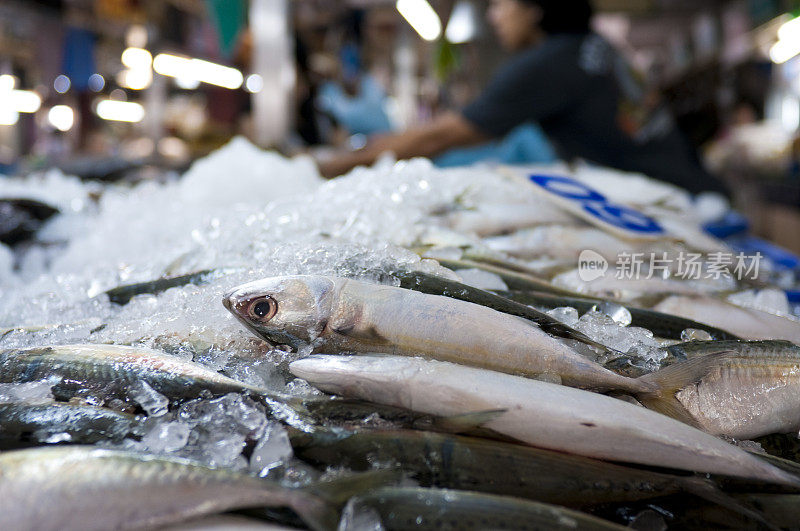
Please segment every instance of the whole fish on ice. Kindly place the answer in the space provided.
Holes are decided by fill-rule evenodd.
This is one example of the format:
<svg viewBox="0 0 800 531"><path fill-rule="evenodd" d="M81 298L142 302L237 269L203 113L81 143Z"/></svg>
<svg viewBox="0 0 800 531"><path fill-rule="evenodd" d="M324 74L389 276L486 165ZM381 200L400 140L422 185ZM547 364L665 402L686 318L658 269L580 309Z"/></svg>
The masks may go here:
<svg viewBox="0 0 800 531"><path fill-rule="evenodd" d="M800 487L800 478L779 469L744 451L713 436L666 416L620 400L591 392L510 375L443 362L396 356L326 356L316 355L292 363L289 368L295 376L306 380L322 390L437 415L452 415L478 411L504 409L505 413L486 423L485 427L535 446L601 459L620 461L739 477Z"/></svg>
<svg viewBox="0 0 800 531"><path fill-rule="evenodd" d="M250 507L291 507L314 529L330 529L336 514L326 501L311 490L291 489L260 478L228 470L210 468L185 459L152 456L86 446L65 446L40 448L0 453L0 523L4 530L79 531L151 528L203 515Z"/></svg>
<svg viewBox="0 0 800 531"><path fill-rule="evenodd" d="M684 419L714 435L725 435L739 439L750 439L773 433L797 433L800 428L800 347L783 341L749 342L720 341L689 342L681 349L680 345L670 348L679 352L688 350L694 357L642 377L642 380L651 381L664 391L656 401L646 396L639 397L645 405L679 419Z"/></svg>
<svg viewBox="0 0 800 531"><path fill-rule="evenodd" d="M380 352L401 355L418 355L511 373L530 376L543 374L558 375L566 385L604 389L617 389L637 393L651 390L646 384L614 373L589 360L558 339L553 337L534 324L517 317L464 301L391 286L371 284L342 278L317 276L291 276L262 279L239 287L224 297L224 305L248 328L267 341L299 348L312 343L316 351Z"/></svg>
<svg viewBox="0 0 800 531"><path fill-rule="evenodd" d="M697 296L684 296L674 295L663 300L653 307L654 310L691 319L735 333L741 337L749 339L761 339L765 340L778 339L786 340L800 344L800 320L791 317L779 315L752 308L741 307L725 301L709 297Z"/></svg>

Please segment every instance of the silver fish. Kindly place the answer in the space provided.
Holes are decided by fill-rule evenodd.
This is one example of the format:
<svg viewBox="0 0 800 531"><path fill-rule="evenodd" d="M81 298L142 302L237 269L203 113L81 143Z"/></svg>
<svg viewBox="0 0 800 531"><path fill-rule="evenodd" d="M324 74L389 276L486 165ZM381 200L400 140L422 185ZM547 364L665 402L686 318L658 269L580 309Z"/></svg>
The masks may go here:
<svg viewBox="0 0 800 531"><path fill-rule="evenodd" d="M0 454L0 521L4 530L79 531L146 528L183 521L189 518L240 508L268 506L273 507L292 507L313 529L329 529L332 522L336 522L335 511L322 498L308 491L287 488L256 477L221 469L214 469L183 459L157 457L83 446L66 446L14 451Z"/></svg>
<svg viewBox="0 0 800 531"><path fill-rule="evenodd" d="M246 326L267 341L299 348L311 343L317 351L379 352L398 355L421 355L509 373L530 376L542 374L558 375L565 384L600 389L616 389L637 393L650 391L647 384L619 375L591 361L529 321L461 300L389 286L372 284L341 278L317 276L293 276L268 278L240 286L224 297L223 304Z"/></svg>
<svg viewBox="0 0 800 531"><path fill-rule="evenodd" d="M755 309L742 307L711 297L693 296L676 296L666 298L655 306L654 310L691 319L735 333L742 338L771 340L778 339L791 341L800 345L800 320Z"/></svg>
<svg viewBox="0 0 800 531"><path fill-rule="evenodd" d="M769 341L763 342L740 342L736 350L714 352L671 365L641 378L662 389L661 396L641 396L640 400L648 407L693 424L712 434L729 436L740 439L750 439L774 433L798 432L800 428L800 348L789 343ZM702 342L705 348L712 349L715 342ZM733 347L735 342L723 341L722 346ZM765 342L762 349L756 347Z"/></svg>
<svg viewBox="0 0 800 531"><path fill-rule="evenodd" d="M800 478L781 470L738 448L688 425L642 407L595 393L500 373L418 358L383 356L321 356L317 355L296 361L289 366L293 374L308 381L322 390L436 415L457 415L475 411L506 410L502 415L487 422L484 427L535 446L601 459L620 461L739 477L795 486L800 486Z"/></svg>

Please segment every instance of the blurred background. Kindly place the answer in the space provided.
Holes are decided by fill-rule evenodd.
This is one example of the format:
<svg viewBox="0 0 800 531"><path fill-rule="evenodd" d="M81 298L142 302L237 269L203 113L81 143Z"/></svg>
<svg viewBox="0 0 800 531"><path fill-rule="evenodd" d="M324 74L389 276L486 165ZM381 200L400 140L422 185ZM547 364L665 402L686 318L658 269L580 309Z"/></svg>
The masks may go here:
<svg viewBox="0 0 800 531"><path fill-rule="evenodd" d="M367 137L423 123L445 110L459 108L479 93L504 55L485 20L486 0L4 0L0 1L0 174L22 174L52 166L87 179L158 179L166 169L180 169L238 135L286 154L363 146ZM755 233L799 251L800 155L800 2L781 0L596 0L595 29L624 53L650 87L663 93L683 130L704 155L707 165L733 185L736 205L751 222ZM533 124L489 148L494 158L505 163L551 162L555 156ZM473 151L449 154L435 161L442 166L468 164L487 154Z"/></svg>

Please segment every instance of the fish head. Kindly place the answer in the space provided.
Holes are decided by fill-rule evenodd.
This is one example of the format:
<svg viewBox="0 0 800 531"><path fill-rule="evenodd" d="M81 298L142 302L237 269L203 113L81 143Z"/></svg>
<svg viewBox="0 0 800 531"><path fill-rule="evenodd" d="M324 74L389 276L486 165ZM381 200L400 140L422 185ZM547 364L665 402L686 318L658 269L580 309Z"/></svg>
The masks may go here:
<svg viewBox="0 0 800 531"><path fill-rule="evenodd" d="M272 345L286 345L296 348L302 348L316 339L323 331L330 317L336 284L333 279L321 276L287 276L267 278L245 284L234 289L223 297L223 305L251 331Z"/></svg>

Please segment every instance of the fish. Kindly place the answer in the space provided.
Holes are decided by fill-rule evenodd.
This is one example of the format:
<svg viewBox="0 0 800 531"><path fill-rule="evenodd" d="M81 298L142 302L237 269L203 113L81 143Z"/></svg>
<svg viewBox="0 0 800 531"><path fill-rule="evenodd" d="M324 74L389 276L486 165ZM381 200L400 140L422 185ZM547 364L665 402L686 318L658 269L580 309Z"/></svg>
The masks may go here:
<svg viewBox="0 0 800 531"><path fill-rule="evenodd" d="M20 349L0 350L0 383L22 383L57 377L63 379L53 387L53 395L60 400L66 400L93 392L101 392L108 396L130 402L134 399L129 393L130 385L142 380L158 392L172 399L195 398L204 390L217 394L248 391L261 395L265 390L227 377L195 362L185 361L152 349L119 345L97 344L74 344Z"/></svg>
<svg viewBox="0 0 800 531"><path fill-rule="evenodd" d="M682 332L687 329L696 329L708 332L713 340L735 340L740 338L730 332L685 318L641 308L626 304L619 305L627 309L631 316L631 326L646 328L659 337L678 340L682 339ZM562 307L573 307L580 313L586 313L597 307L601 302L593 298L585 298L558 296L541 292L492 291L500 296L524 304L540 308L551 309ZM606 303L618 304L610 301Z"/></svg>
<svg viewBox="0 0 800 531"><path fill-rule="evenodd" d="M794 346L775 349L774 342L769 342L767 348L758 349L742 341L743 349L719 351L680 362L641 377L640 380L653 383L662 390L662 397L652 400L647 396L639 397L644 405L679 419L684 419L709 433L741 439L750 439L774 433L800 432L800 347ZM703 342L707 348L715 348L707 344L714 342Z"/></svg>
<svg viewBox="0 0 800 531"><path fill-rule="evenodd" d="M725 495L709 479L680 475L675 475L640 469L533 447L479 438L414 430L380 429L358 430L319 430L309 433L290 433L291 441L296 456L315 465L328 466L344 466L357 471L369 470L376 463L390 466L397 464L422 486L474 491L511 496L579 508L614 502L625 502L655 498L683 492L691 493L740 512L752 514Z"/></svg>
<svg viewBox="0 0 800 531"><path fill-rule="evenodd" d="M225 274L225 270L204 270L179 276L156 279L152 281L119 286L108 290L104 292L111 302L118 305L126 305L134 296L145 294L152 294L154 295L175 287L180 287L191 284L198 285L202 285L208 283Z"/></svg>
<svg viewBox="0 0 800 531"><path fill-rule="evenodd" d="M510 497L463 491L420 488L381 488L358 496L349 502L342 520L346 522L349 514L369 508L377 512L386 531L423 530L485 530L489 529L520 530L539 530L548 529L599 531L623 530L627 528L591 515L549 504ZM343 529L356 531L361 527L345 525Z"/></svg>
<svg viewBox="0 0 800 531"><path fill-rule="evenodd" d="M646 385L603 368L529 321L468 302L391 286L373 284L335 277L311 276L270 277L241 286L224 296L223 304L250 330L267 341L299 349L311 343L315 352L325 351L378 352L400 355L419 355L527 376L556 375L567 385L641 392L650 390Z"/></svg>
<svg viewBox="0 0 800 531"><path fill-rule="evenodd" d="M763 355L768 357L800 355L800 346L785 340L759 340L751 341L728 339L730 340L688 341L666 347L665 348L672 360L681 361L701 357L709 354L729 351L736 352L749 357L757 357Z"/></svg>
<svg viewBox="0 0 800 531"><path fill-rule="evenodd" d="M565 290L577 293L579 297L589 296L619 300L632 300L658 295L662 296L676 294L692 296L698 293L720 294L736 289L736 282L723 276L718 279L701 279L689 278L683 279L679 277L662 278L656 274L648 278L645 267L641 269L641 273L637 273L634 266L620 264L616 270L611 270L600 276L591 280L584 280L583 271L576 269L559 274L552 279L553 284ZM653 308L659 311L664 311L657 308ZM688 318L692 316L681 315Z"/></svg>
<svg viewBox="0 0 800 531"><path fill-rule="evenodd" d="M442 266L453 271L464 269L477 269L498 275L510 290L523 291L537 291L567 296L586 297L586 295L574 290L558 286L547 280L535 275L530 271L523 272L517 267L511 268L493 263L463 259L458 260L442 258L436 258L437 262Z"/></svg>
<svg viewBox="0 0 800 531"><path fill-rule="evenodd" d="M94 443L100 441L119 441L128 435L141 422L133 415L95 406L60 403L36 404L0 403L0 440L19 440L24 437L43 442L49 442L55 435L58 442L85 443Z"/></svg>
<svg viewBox="0 0 800 531"><path fill-rule="evenodd" d="M206 391L214 395L247 392L263 402L278 417L294 425L301 425L302 408L288 397L282 397L267 390L229 378L198 363L187 361L147 348L102 344L74 344L20 349L0 350L0 383L22 383L52 378L61 378L52 388L53 396L58 400L67 401L75 397L83 398L92 397L107 401L115 398L130 404L135 402L131 385L142 381L171 400L196 398Z"/></svg>
<svg viewBox="0 0 800 531"><path fill-rule="evenodd" d="M600 459L751 479L795 487L800 486L800 478L771 465L737 447L693 427L645 408L614 398L578 389L491 371L418 358L391 356L347 356L313 355L290 364L290 371L323 391L405 408L434 415L450 415L478 411L503 409L504 413L482 426L532 446Z"/></svg>
<svg viewBox="0 0 800 531"><path fill-rule="evenodd" d="M580 255L584 250L591 249L607 259L615 261L620 253L644 252L644 247L630 243L615 237L600 229L558 225L548 225L530 229L526 229L507 235L484 238L482 242L492 250L505 253L513 257L523 259L533 259L545 256L556 258L571 259L577 261Z"/></svg>
<svg viewBox="0 0 800 531"><path fill-rule="evenodd" d="M543 330L549 334L566 339L572 339L591 346L603 352L616 352L608 347L592 340L584 334L566 325L547 314L528 306L498 295L490 291L477 288L463 283L418 271L401 270L393 272L392 276L400 280L399 287L433 295L440 295L480 305L534 322Z"/></svg>
<svg viewBox="0 0 800 531"><path fill-rule="evenodd" d="M12 245L32 239L38 230L52 217L60 213L57 208L33 199L21 198L6 198L0 198L0 242L8 245Z"/></svg>
<svg viewBox="0 0 800 531"><path fill-rule="evenodd" d="M546 202L540 202L536 204L481 203L476 209L465 209L457 210L448 213L441 218L445 225L456 231L464 233L473 233L479 236L492 236L523 228L546 224L575 224L575 218L559 208Z"/></svg>
<svg viewBox="0 0 800 531"><path fill-rule="evenodd" d="M0 517L4 529L48 531L79 531L147 528L179 522L195 517L241 508L269 506L292 507L313 530L334 529L339 518L332 501L343 493L353 495L353 483L373 488L387 483L387 475L359 479L347 478L302 489L291 489L261 478L224 469L214 469L189 460L77 445L18 450L0 453Z"/></svg>
<svg viewBox="0 0 800 531"><path fill-rule="evenodd" d="M744 308L715 298L704 296L679 296L675 295L666 298L654 306L653 310L695 320L724 330L731 331L735 330L737 335L744 339L759 340L786 340L800 345L800 320L786 316L777 315L751 308Z"/></svg>

